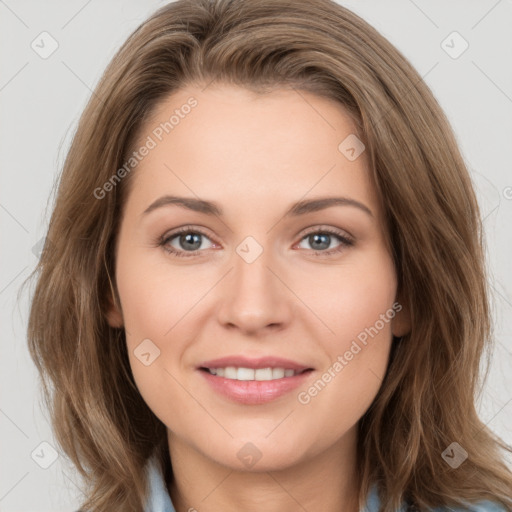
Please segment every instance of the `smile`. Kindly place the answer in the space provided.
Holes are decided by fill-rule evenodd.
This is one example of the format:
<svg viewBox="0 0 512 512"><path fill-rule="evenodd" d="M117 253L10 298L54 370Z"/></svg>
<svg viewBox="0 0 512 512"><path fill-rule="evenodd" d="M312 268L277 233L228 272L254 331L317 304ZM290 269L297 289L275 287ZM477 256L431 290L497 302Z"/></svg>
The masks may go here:
<svg viewBox="0 0 512 512"><path fill-rule="evenodd" d="M210 368L201 368L212 374L226 379L242 381L268 381L292 377L308 370L297 370L286 368L275 367L261 368L257 369L242 367L226 366L228 367Z"/></svg>
<svg viewBox="0 0 512 512"><path fill-rule="evenodd" d="M218 396L233 402L244 405L261 405L275 400L280 397L290 396L292 391L301 386L305 386L307 381L314 372L312 368L299 370L287 369L281 367L256 369L244 367L231 367L226 367L209 368L201 367L198 372L205 380L209 388Z"/></svg>

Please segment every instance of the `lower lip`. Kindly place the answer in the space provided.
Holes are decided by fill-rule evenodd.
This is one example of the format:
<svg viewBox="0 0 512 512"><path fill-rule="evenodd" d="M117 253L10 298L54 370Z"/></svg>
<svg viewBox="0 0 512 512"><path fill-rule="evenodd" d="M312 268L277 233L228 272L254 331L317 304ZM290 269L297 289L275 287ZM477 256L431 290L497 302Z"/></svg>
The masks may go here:
<svg viewBox="0 0 512 512"><path fill-rule="evenodd" d="M206 380L215 391L233 401L246 405L257 405L267 403L280 397L285 394L290 392L300 386L308 378L312 371L306 371L295 376L267 381L241 381L217 376L203 370L199 370Z"/></svg>

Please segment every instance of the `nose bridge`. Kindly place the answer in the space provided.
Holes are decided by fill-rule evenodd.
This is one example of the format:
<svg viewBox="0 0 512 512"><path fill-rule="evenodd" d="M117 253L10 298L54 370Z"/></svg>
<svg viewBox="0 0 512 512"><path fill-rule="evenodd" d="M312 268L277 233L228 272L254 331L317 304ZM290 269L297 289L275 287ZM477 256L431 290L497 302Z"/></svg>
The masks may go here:
<svg viewBox="0 0 512 512"><path fill-rule="evenodd" d="M272 256L268 247L261 246L261 250L249 241L243 242L236 248L236 254L233 259L234 268L233 281L237 294L240 298L248 294L260 299L260 294L266 294L268 299L274 294L267 288L272 287L271 277L275 278L270 271L268 267L272 267Z"/></svg>
<svg viewBox="0 0 512 512"><path fill-rule="evenodd" d="M219 319L223 324L233 324L244 330L257 330L266 326L284 324L289 320L290 313L286 288L276 276L279 272L275 267L275 258L269 248L264 246L251 237L247 237L236 247L232 262L234 268L227 280Z"/></svg>

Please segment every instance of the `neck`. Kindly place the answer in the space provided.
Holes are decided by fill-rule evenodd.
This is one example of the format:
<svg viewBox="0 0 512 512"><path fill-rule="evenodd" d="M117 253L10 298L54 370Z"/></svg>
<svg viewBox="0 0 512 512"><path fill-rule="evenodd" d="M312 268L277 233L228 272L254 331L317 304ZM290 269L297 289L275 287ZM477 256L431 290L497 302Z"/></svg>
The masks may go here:
<svg viewBox="0 0 512 512"><path fill-rule="evenodd" d="M340 510L355 512L359 510L358 503L359 481L357 471L357 431L355 426L337 444L314 456L300 461L289 467L266 471L243 471L222 465L200 453L193 447L168 432L169 449L172 462L173 478L168 484L169 494L177 512L188 512L195 509L202 512L211 512L221 510L225 512L237 512L241 509L248 512L255 512L263 510L270 512L294 512L298 510L321 510L327 512L336 512Z"/></svg>

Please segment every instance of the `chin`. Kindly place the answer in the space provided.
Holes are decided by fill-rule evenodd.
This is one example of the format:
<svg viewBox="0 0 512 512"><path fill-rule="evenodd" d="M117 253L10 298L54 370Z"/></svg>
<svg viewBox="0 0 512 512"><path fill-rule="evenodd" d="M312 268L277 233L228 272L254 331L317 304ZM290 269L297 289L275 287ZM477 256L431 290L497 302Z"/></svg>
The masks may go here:
<svg viewBox="0 0 512 512"><path fill-rule="evenodd" d="M246 437L243 439L234 439L219 452L214 453L202 452L207 456L219 464L236 471L256 473L262 472L283 470L300 463L305 453L297 451L297 442L290 443L290 446L283 445L282 440L277 438L273 440L262 438L254 438L250 439Z"/></svg>

